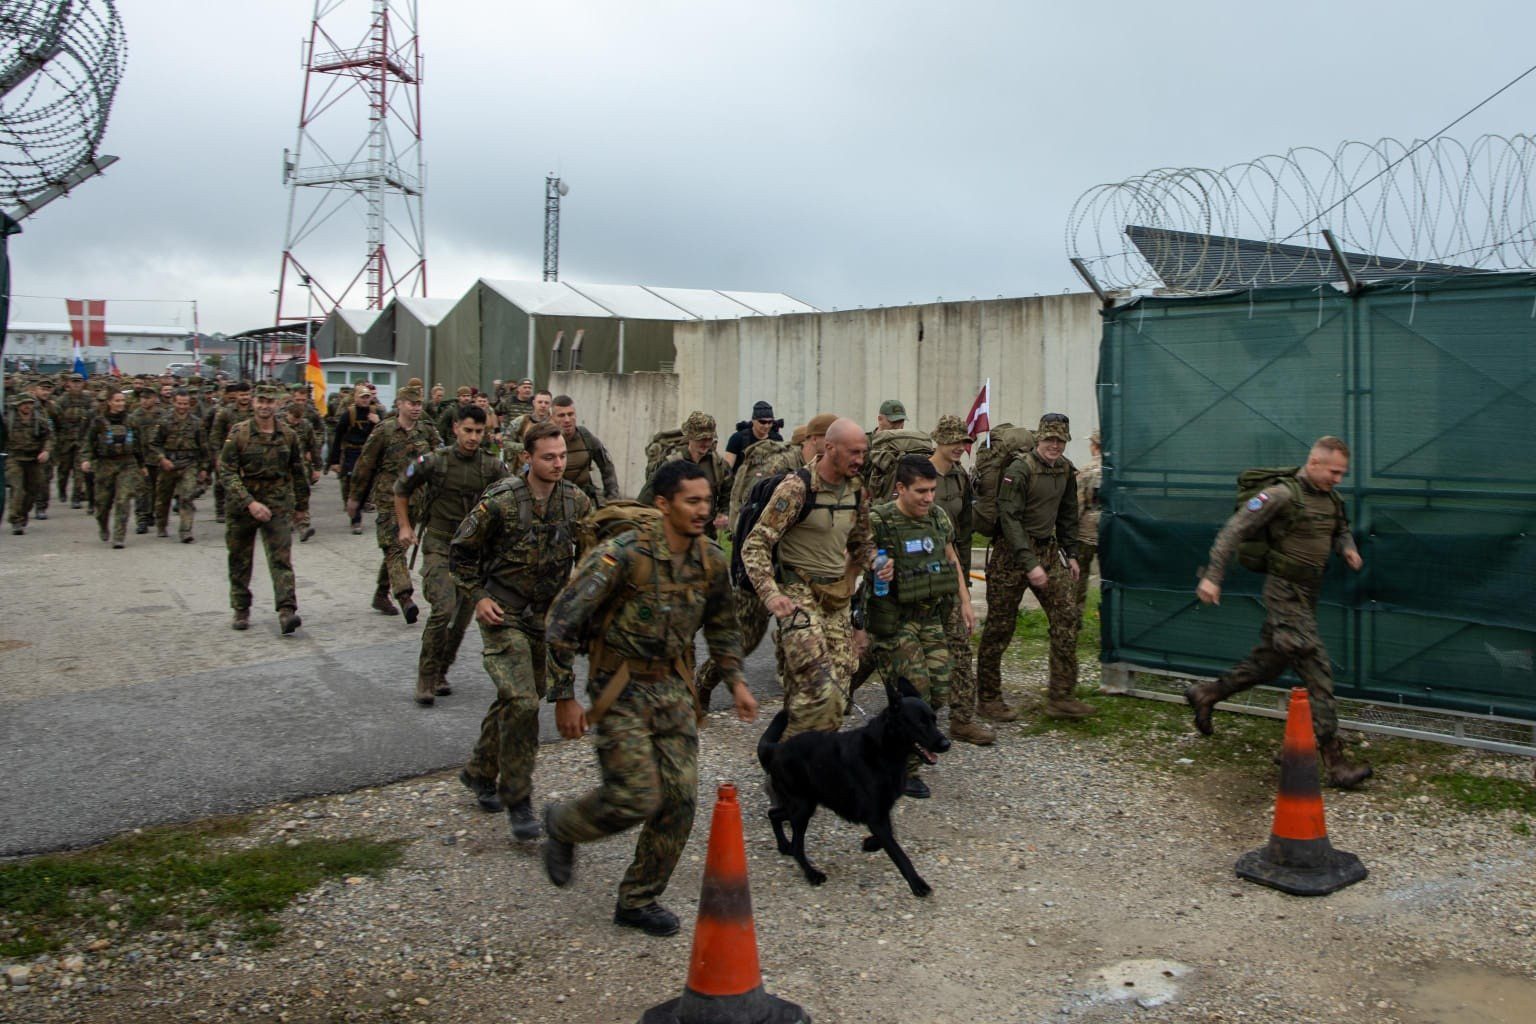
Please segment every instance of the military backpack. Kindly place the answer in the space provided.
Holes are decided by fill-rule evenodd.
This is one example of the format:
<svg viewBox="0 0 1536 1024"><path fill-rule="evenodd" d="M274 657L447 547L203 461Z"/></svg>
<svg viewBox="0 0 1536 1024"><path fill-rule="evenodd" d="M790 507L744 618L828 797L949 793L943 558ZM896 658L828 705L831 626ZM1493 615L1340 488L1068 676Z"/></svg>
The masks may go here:
<svg viewBox="0 0 1536 1024"><path fill-rule="evenodd" d="M652 436L645 449L646 459L644 478L648 482L657 470L673 453L686 448L687 442L681 429L672 429L658 432Z"/></svg>
<svg viewBox="0 0 1536 1024"><path fill-rule="evenodd" d="M731 581L737 588L748 591L755 591L741 556L747 538L760 519L778 486L791 475L799 476L806 489L806 497L797 513L794 521L785 532L801 524L814 510L822 510L834 514L839 511L858 510L861 487L854 490L851 504L816 505L810 469L802 467L789 472L784 472L760 479L750 490L744 500L733 528L730 570ZM775 575L777 579L779 568L775 552Z"/></svg>
<svg viewBox="0 0 1536 1024"><path fill-rule="evenodd" d="M1034 447L1036 442L1035 433L1027 428L1005 423L991 429L987 444L976 451L972 480L975 504L973 527L976 532L988 537L994 537L998 535L997 503L1003 472L1007 465Z"/></svg>
<svg viewBox="0 0 1536 1024"><path fill-rule="evenodd" d="M1256 511L1263 504L1259 496L1264 491L1279 488L1284 490L1289 497L1285 507L1268 525L1263 534L1240 543L1237 554L1239 564L1251 571L1263 574L1275 568L1273 546L1291 529L1303 507L1300 483L1296 476L1301 466L1249 468L1238 475L1234 510ZM1336 492L1329 491L1337 516L1344 517L1343 501Z"/></svg>
<svg viewBox="0 0 1536 1024"><path fill-rule="evenodd" d="M874 434L863 474L872 503L894 499L898 464L903 457L909 455L932 456L935 450L934 442L928 434L915 430L902 429L878 431Z"/></svg>
<svg viewBox="0 0 1536 1024"><path fill-rule="evenodd" d="M736 520L749 495L760 482L771 477L779 478L800 467L799 450L791 443L768 438L756 442L743 451L734 469L729 512L732 522Z"/></svg>

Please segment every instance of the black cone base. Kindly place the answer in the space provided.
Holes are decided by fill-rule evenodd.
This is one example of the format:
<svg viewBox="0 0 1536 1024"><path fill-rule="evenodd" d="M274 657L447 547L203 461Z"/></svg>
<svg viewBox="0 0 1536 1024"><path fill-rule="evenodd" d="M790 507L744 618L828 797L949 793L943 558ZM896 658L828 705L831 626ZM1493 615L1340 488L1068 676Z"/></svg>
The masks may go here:
<svg viewBox="0 0 1536 1024"><path fill-rule="evenodd" d="M737 996L719 997L706 996L686 989L683 996L652 1008L643 1015L639 1024L811 1024L811 1017L799 1006L769 994L760 986L752 991Z"/></svg>
<svg viewBox="0 0 1536 1024"><path fill-rule="evenodd" d="M1285 841L1272 839L1270 845L1245 854L1235 863L1236 876L1294 895L1303 896L1326 895L1367 878L1367 869L1356 855L1332 849L1325 838L1319 841L1325 849L1308 851L1304 857L1275 857L1274 845Z"/></svg>

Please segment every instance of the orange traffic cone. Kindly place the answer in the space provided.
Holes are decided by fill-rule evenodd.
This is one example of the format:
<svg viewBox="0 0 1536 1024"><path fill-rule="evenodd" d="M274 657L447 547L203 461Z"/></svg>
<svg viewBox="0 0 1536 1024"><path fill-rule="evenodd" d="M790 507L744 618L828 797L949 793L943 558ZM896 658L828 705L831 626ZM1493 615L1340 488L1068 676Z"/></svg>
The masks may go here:
<svg viewBox="0 0 1536 1024"><path fill-rule="evenodd" d="M688 978L683 996L647 1010L639 1024L810 1024L810 1018L801 1007L770 995L763 988L757 950L740 809L733 783L720 784L712 824Z"/></svg>
<svg viewBox="0 0 1536 1024"><path fill-rule="evenodd" d="M1366 878L1367 870L1356 855L1333 849L1326 832L1320 784L1319 761L1307 692L1303 687L1292 688L1282 749L1281 774L1271 837L1266 847L1244 854L1235 865L1237 876L1296 895L1308 896L1325 895Z"/></svg>

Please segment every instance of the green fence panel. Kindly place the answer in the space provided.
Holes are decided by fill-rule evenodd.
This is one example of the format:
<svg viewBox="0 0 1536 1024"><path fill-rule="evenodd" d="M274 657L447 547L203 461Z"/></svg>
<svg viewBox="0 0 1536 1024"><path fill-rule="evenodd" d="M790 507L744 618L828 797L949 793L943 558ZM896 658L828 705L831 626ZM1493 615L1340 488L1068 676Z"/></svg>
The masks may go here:
<svg viewBox="0 0 1536 1024"><path fill-rule="evenodd" d="M1353 448L1351 472L1341 489L1366 566L1358 575L1333 560L1322 593L1318 618L1341 696L1536 720L1536 275L1491 275L1374 283L1352 297L1331 286L1269 289L1190 298L1148 298L1107 312L1098 380L1105 443L1104 518L1101 527L1104 659L1208 676L1227 668L1255 642L1263 613L1258 598L1263 579L1236 566L1229 569L1221 607L1203 608L1194 599L1194 585L1216 531L1233 509L1235 475L1246 467L1299 464L1316 436L1340 434Z"/></svg>

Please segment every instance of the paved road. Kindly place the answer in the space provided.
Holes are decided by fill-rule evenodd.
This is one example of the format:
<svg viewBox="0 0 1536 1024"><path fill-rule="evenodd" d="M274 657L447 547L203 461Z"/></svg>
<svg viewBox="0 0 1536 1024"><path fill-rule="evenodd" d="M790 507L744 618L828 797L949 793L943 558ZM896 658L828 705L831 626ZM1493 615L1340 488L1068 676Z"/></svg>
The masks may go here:
<svg viewBox="0 0 1536 1024"><path fill-rule="evenodd" d="M371 532L352 537L334 503L335 485L327 479L317 497L321 535L294 550L304 626L290 639L278 636L260 560L252 631L229 631L222 529L208 521L192 546L131 534L126 550L114 551L96 540L94 523L82 512L54 506L53 517L0 545L0 856L86 844L132 827L242 810L295 796L350 790L463 763L493 691L480 666L478 631L472 626L450 679L457 692L426 710L411 701L419 630L368 609L379 554ZM748 662L747 673L760 700L775 692L772 649L766 644ZM554 737L551 708L545 706L545 739Z"/></svg>

